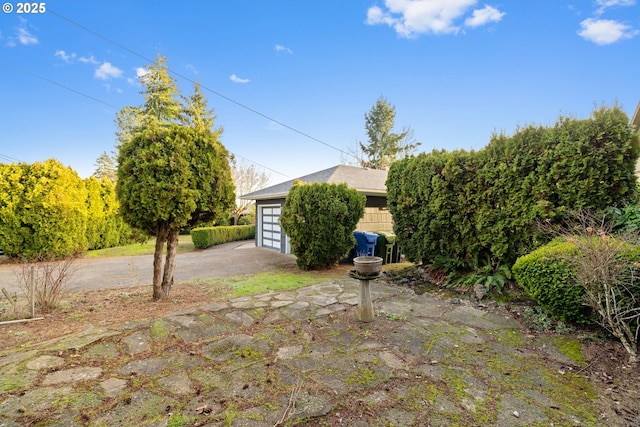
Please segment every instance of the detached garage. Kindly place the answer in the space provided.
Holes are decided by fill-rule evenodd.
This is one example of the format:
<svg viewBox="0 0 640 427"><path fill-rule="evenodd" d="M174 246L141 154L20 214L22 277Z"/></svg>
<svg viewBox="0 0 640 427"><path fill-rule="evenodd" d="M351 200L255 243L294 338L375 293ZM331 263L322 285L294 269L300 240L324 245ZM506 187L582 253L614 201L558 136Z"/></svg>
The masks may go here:
<svg viewBox="0 0 640 427"><path fill-rule="evenodd" d="M393 231L391 215L386 208L386 187L387 171L370 169L343 165L341 165L301 177L296 179L307 183L324 182L332 184L339 184L343 183L367 197L364 217L357 226L357 230L376 232L380 231L389 232ZM256 200L256 246L274 249L284 253L290 253L291 249L288 238L280 226L279 219L286 197L295 180L291 180L241 196L242 199Z"/></svg>

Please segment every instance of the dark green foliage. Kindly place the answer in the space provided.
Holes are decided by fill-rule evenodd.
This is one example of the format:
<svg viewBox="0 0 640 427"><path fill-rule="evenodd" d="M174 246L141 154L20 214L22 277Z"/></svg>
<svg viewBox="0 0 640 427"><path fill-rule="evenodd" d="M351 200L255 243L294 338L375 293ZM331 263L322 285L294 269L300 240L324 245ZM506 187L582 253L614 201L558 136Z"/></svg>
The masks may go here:
<svg viewBox="0 0 640 427"><path fill-rule="evenodd" d="M116 189L121 205L121 211L129 224L154 236L160 226L175 230L186 225L193 225L216 218L229 209L233 203L234 195L226 149L208 133L174 124L147 128L140 132L130 141L121 145L118 161L119 165Z"/></svg>
<svg viewBox="0 0 640 427"><path fill-rule="evenodd" d="M41 163L25 164L0 165L0 246L8 256L30 259L43 258L50 259L67 257L85 251L88 247L85 233L87 224L87 210L86 206L87 192L83 182L75 171L53 159Z"/></svg>
<svg viewBox="0 0 640 427"><path fill-rule="evenodd" d="M572 210L583 208L602 210L633 198L636 193L635 165L639 152L638 136L629 125L627 115L616 106L595 110L589 120L562 118L552 127L529 126L518 130L513 136L495 135L486 148L476 152L457 151L453 152L436 151L395 162L390 169L387 182L388 204L394 220L394 230L407 258L449 270L479 269L486 266L486 259L492 264L512 265L518 257L548 241L537 231L536 222L561 223Z"/></svg>
<svg viewBox="0 0 640 427"><path fill-rule="evenodd" d="M359 194L356 190L348 188L345 184L332 184L324 183L304 184L297 181L289 192L284 205L280 219L281 225L290 239L292 251L296 256L298 266L303 269L309 269L330 266L336 263L350 251L355 245L355 239L353 233L359 220L363 217L366 197Z"/></svg>
<svg viewBox="0 0 640 427"><path fill-rule="evenodd" d="M207 227L196 228L192 229L190 233L195 247L201 249L205 249L212 246L235 241L251 239L255 237L255 225L244 225L240 226L229 226Z"/></svg>
<svg viewBox="0 0 640 427"><path fill-rule="evenodd" d="M613 232L625 233L623 232L632 232L640 230L640 202L636 201L620 208L616 207L610 209L608 213L608 218L612 223Z"/></svg>
<svg viewBox="0 0 640 427"><path fill-rule="evenodd" d="M508 281L512 279L512 273L510 268L505 265L494 265L487 263L475 271L470 273L464 273L461 275L453 271L446 280L445 287L473 287L480 284L489 292L494 290L501 294Z"/></svg>
<svg viewBox="0 0 640 427"><path fill-rule="evenodd" d="M590 323L590 311L583 303L583 289L576 282L569 258L577 254L577 249L575 245L563 240L555 240L518 259L512 269L515 279L535 301L557 318L565 322L578 323Z"/></svg>

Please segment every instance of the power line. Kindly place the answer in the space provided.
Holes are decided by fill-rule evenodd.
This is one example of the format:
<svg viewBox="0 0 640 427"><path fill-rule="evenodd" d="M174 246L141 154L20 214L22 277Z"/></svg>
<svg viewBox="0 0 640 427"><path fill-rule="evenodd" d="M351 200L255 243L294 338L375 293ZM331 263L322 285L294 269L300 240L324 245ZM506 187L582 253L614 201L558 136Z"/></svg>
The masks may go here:
<svg viewBox="0 0 640 427"><path fill-rule="evenodd" d="M324 145L337 151L347 156L357 158L353 154L343 150L317 138L286 124L242 103L231 98L223 94L200 83L201 88L208 91L213 94L255 114L273 122L285 128L309 139ZM48 12L95 36L100 38L138 57L151 64L154 62L154 61L135 51L113 40L94 31L87 27L48 8ZM168 72L175 76L194 84L196 83L193 79L176 72L167 67Z"/></svg>
<svg viewBox="0 0 640 427"><path fill-rule="evenodd" d="M92 96L69 87L42 76L16 66L0 61L0 64L14 69L31 76L42 80L46 82L85 97L96 102L107 106L117 111L118 107L101 100Z"/></svg>
<svg viewBox="0 0 640 427"><path fill-rule="evenodd" d="M0 162L8 161L12 163L16 162L20 163L24 163L24 162L18 159L2 154L0 154Z"/></svg>
<svg viewBox="0 0 640 427"><path fill-rule="evenodd" d="M14 69L26 74L44 81L48 83L64 89L89 99L95 102L105 105L118 111L118 107L87 94L37 74L16 66L0 61L0 64ZM233 153L232 154L258 166L288 178L290 177L285 174L241 156ZM6 155L0 154L0 161L19 162L24 162Z"/></svg>
<svg viewBox="0 0 640 427"><path fill-rule="evenodd" d="M258 163L244 157L237 154L231 153L233 156L238 157L249 162L268 170L280 175L285 176L283 177L289 178L289 176L271 168Z"/></svg>

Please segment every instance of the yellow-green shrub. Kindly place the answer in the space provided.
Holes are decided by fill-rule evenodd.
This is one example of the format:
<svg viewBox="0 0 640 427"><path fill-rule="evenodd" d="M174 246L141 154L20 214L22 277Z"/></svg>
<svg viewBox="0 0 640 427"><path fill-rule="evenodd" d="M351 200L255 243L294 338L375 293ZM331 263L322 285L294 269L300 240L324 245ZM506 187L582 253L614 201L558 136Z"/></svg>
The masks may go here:
<svg viewBox="0 0 640 427"><path fill-rule="evenodd" d="M0 246L7 255L31 259L39 257L48 258L62 258L87 250L86 228L88 215L86 205L87 191L83 182L76 172L53 158L41 163L0 165Z"/></svg>

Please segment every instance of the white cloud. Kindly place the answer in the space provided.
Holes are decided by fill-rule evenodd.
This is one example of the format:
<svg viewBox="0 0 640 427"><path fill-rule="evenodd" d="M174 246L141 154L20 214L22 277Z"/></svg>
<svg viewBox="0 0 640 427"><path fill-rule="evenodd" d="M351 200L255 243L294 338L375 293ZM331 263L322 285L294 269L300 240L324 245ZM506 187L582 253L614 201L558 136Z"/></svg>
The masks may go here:
<svg viewBox="0 0 640 427"><path fill-rule="evenodd" d="M239 83L244 84L248 83L251 81L249 79L245 79L241 78L234 74L233 73L230 77L230 80L235 83Z"/></svg>
<svg viewBox="0 0 640 427"><path fill-rule="evenodd" d="M196 68L196 67L190 64L188 64L184 67L188 70L194 74L197 75L199 74L199 72Z"/></svg>
<svg viewBox="0 0 640 427"><path fill-rule="evenodd" d="M119 88L115 87L108 83L103 83L102 85L105 90L105 92L110 94L115 92L115 93L119 94L123 93L123 90Z"/></svg>
<svg viewBox="0 0 640 427"><path fill-rule="evenodd" d="M142 67L137 67L136 69L135 67L136 78L127 78L127 82L132 85L140 84L141 80L143 83L146 76L150 73L149 70Z"/></svg>
<svg viewBox="0 0 640 427"><path fill-rule="evenodd" d="M596 0L596 3L601 6L605 7L620 6L631 6L635 4L635 0Z"/></svg>
<svg viewBox="0 0 640 427"><path fill-rule="evenodd" d="M476 4L478 0L385 0L386 10L374 5L368 9L366 23L370 25L387 25L393 28L399 36L410 38L422 33L441 34L456 34L460 29L458 22ZM505 14L490 6L486 6L473 12L473 16L465 21L466 26L476 27L491 22L498 22Z"/></svg>
<svg viewBox="0 0 640 427"><path fill-rule="evenodd" d="M622 7L631 6L635 5L635 0L596 0L595 4L596 3L599 7L596 12L597 16L603 14L607 8L619 6Z"/></svg>
<svg viewBox="0 0 640 427"><path fill-rule="evenodd" d="M275 49L276 52L281 53L293 54L293 51L289 48L279 44L276 44L274 49Z"/></svg>
<svg viewBox="0 0 640 427"><path fill-rule="evenodd" d="M96 65L100 63L93 55L89 55L88 57L80 57L78 60L83 63L88 64L92 64Z"/></svg>
<svg viewBox="0 0 640 427"><path fill-rule="evenodd" d="M74 53L68 54L63 50L56 50L55 54L53 55L60 58L66 63L72 63L76 56L76 54Z"/></svg>
<svg viewBox="0 0 640 427"><path fill-rule="evenodd" d="M94 75L97 79L106 80L113 78L117 78L122 77L123 71L108 62L105 62L96 69Z"/></svg>
<svg viewBox="0 0 640 427"><path fill-rule="evenodd" d="M467 18L465 21L465 25L469 27L476 27L484 25L493 22L498 22L504 17L505 13L500 11L499 10L488 5L484 5L486 6L482 9L477 9L473 11L472 17Z"/></svg>
<svg viewBox="0 0 640 427"><path fill-rule="evenodd" d="M36 36L32 35L25 27L20 27L18 28L17 29L17 38L19 43L23 45L27 45L38 44L38 40Z"/></svg>
<svg viewBox="0 0 640 427"><path fill-rule="evenodd" d="M630 26L614 20L588 18L580 23L582 29L577 34L587 40L595 43L599 45L606 45L614 43L624 39L632 38L640 33L640 31L634 29Z"/></svg>

